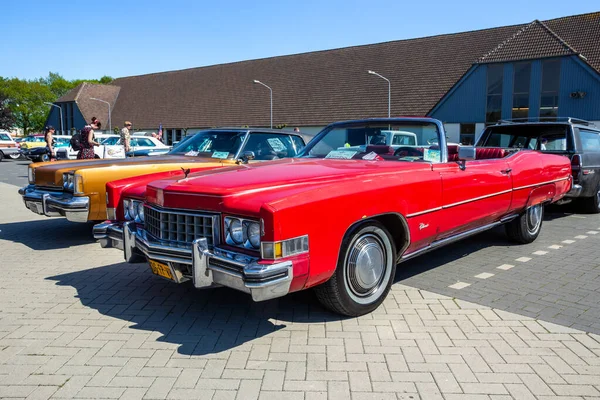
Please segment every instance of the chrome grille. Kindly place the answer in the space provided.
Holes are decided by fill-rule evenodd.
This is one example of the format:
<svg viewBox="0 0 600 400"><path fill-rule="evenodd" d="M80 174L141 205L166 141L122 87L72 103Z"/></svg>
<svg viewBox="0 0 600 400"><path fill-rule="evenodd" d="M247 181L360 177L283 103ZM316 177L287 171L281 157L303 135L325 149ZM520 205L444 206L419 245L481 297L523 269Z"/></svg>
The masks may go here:
<svg viewBox="0 0 600 400"><path fill-rule="evenodd" d="M218 220L217 215L195 213L172 210L159 209L152 207L146 206L144 211L145 217L145 222L144 227L147 233L159 240L181 245L191 245L194 240L200 238L206 238L208 246L212 247L218 239Z"/></svg>

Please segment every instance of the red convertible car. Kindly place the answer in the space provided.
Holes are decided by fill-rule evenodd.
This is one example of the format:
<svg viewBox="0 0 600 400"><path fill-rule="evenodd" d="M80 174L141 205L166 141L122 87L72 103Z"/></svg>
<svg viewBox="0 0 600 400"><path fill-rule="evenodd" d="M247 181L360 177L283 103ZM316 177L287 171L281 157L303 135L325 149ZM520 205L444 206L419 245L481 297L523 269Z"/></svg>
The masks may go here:
<svg viewBox="0 0 600 400"><path fill-rule="evenodd" d="M542 225L544 205L561 199L573 186L569 158L528 150L447 146L441 121L428 118L394 118L339 122L329 125L312 140L296 158L216 169L189 176L150 182L146 188L143 209L136 220L124 223L121 238L126 260L136 253L146 256L153 273L176 282L192 281L196 288L205 288L221 285L249 293L256 302L314 287L322 305L340 314L355 316L371 312L383 302L393 282L397 264L441 246L502 224L511 239L521 243L531 243L539 234ZM417 136L417 144L397 147L375 144L393 131L412 132ZM101 228L121 223L106 221Z"/></svg>

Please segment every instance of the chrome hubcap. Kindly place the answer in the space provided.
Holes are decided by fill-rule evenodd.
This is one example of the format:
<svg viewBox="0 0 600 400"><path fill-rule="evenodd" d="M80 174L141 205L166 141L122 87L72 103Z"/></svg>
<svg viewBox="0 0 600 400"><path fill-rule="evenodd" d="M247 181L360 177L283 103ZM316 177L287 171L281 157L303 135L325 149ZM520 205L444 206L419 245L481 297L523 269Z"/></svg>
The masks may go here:
<svg viewBox="0 0 600 400"><path fill-rule="evenodd" d="M377 236L370 234L365 234L356 240L349 252L347 262L347 273L348 285L350 289L356 296L363 297L368 296L377 290L381 285L386 267L387 259L387 255L383 245Z"/></svg>
<svg viewBox="0 0 600 400"><path fill-rule="evenodd" d="M542 211L543 209L541 204L539 204L529 208L527 211L527 227L530 233L535 233L538 229L542 220Z"/></svg>

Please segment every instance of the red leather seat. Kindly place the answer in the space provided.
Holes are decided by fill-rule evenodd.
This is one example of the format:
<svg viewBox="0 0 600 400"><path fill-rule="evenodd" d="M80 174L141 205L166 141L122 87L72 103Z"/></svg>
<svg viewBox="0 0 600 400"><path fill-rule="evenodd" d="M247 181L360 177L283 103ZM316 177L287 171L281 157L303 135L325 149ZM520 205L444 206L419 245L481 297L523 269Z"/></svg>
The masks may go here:
<svg viewBox="0 0 600 400"><path fill-rule="evenodd" d="M476 160L483 159L503 158L507 154L505 149L499 148L495 148L479 147L477 148L476 149Z"/></svg>
<svg viewBox="0 0 600 400"><path fill-rule="evenodd" d="M389 154L393 155L394 153L394 148L390 146L384 145L368 145L366 148L366 152L374 152L377 154Z"/></svg>

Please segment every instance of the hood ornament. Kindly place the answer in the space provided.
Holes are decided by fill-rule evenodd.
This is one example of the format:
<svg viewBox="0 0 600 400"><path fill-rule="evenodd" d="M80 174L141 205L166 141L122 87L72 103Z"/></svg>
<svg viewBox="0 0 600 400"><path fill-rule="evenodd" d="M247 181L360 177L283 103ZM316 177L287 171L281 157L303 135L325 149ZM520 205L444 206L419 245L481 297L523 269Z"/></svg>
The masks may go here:
<svg viewBox="0 0 600 400"><path fill-rule="evenodd" d="M190 172L190 169L189 168L185 169L186 168L181 167L181 169L184 174L184 179L188 179L187 178Z"/></svg>

